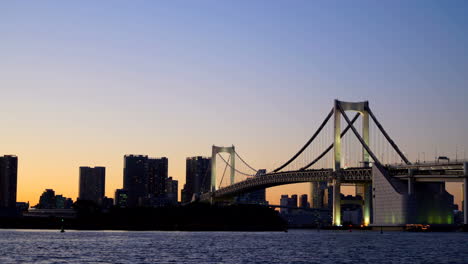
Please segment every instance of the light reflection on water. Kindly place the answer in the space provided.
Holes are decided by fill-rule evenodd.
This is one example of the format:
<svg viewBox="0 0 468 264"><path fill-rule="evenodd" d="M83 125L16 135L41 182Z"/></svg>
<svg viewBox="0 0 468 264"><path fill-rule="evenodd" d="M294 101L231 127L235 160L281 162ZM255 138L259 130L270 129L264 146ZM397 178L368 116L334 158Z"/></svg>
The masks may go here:
<svg viewBox="0 0 468 264"><path fill-rule="evenodd" d="M138 232L112 231L70 231L64 232L39 230L0 230L0 264L11 263L468 263L468 233L425 233L387 232L383 234L369 231L333 231L293 230L286 233L282 232Z"/></svg>

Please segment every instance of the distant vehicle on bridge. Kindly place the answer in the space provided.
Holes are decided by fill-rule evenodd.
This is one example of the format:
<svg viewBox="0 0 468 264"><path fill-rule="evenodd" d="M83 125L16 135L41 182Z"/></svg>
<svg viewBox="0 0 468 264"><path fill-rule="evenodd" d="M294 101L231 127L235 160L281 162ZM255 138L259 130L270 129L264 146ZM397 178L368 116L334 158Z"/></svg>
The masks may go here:
<svg viewBox="0 0 468 264"><path fill-rule="evenodd" d="M450 162L450 159L446 156L439 156L437 159L437 161L442 160L447 160L447 162Z"/></svg>

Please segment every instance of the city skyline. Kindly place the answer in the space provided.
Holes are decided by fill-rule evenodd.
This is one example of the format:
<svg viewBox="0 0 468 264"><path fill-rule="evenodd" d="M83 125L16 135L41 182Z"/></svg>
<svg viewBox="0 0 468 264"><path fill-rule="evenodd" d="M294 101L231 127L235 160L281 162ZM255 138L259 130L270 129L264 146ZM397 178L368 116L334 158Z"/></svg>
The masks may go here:
<svg viewBox="0 0 468 264"><path fill-rule="evenodd" d="M67 197L78 197L78 167L85 165L106 167L106 196L113 197L114 190L122 188L122 156L132 153L167 157L170 161L168 175L179 181L179 190L185 182L185 157L209 156L212 145L229 146L233 144L254 167L272 169L290 157L315 130L335 98L351 102L368 100L383 124L412 161L419 159L433 160L437 155L464 158L468 147L464 137L468 131L465 114L468 110L464 100L468 95L467 82L468 38L464 32L468 24L466 16L467 4L463 2L440 2L342 3L339 10L336 3L311 3L299 0L295 5L262 2L230 4L208 1L200 3L179 3L155 5L150 3L96 3L85 5L69 3L1 3L0 32L3 36L0 52L1 92L6 100L0 106L3 116L1 153L18 155L18 201L30 201L33 205L44 189L53 189ZM309 193L309 185L304 184L267 189L267 199L275 201L280 194ZM460 188L452 187L457 203L460 199Z"/></svg>

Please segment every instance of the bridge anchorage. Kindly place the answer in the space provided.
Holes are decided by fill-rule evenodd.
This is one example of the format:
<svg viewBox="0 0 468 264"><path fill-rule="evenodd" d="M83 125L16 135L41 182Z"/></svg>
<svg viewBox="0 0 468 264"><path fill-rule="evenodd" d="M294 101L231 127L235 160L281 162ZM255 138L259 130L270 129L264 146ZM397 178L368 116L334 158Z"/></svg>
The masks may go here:
<svg viewBox="0 0 468 264"><path fill-rule="evenodd" d="M464 200L467 201L468 185L468 165L460 162L412 164L391 138L373 113L368 102L346 102L335 100L333 107L319 127L301 149L282 165L267 173L255 169L243 160L235 150L234 146L228 147L212 146L211 188L209 192L201 194L200 199L207 201L224 199L265 188L287 184L311 182L313 187L312 200L313 208L329 208L332 212L332 224L336 226L342 225L341 205L341 185L356 185L356 194L362 196L362 224L379 226L386 225L401 225L418 223L427 224L441 223L452 224L454 219L449 217L451 210L449 204L450 196L445 190L445 182L451 181L464 182ZM225 166L221 182L223 182L227 167L230 167L230 185L216 187L216 160L220 157ZM241 161L239 165L250 172L236 168L235 158ZM347 115L347 111L357 112L351 120ZM230 154L228 161L219 154L224 152ZM343 120L346 125L344 129L340 128ZM465 224L468 224L467 214L465 212ZM463 210L468 211L466 202ZM361 116L361 123L356 122ZM325 198L326 191L330 194ZM241 181L237 175L242 176Z"/></svg>

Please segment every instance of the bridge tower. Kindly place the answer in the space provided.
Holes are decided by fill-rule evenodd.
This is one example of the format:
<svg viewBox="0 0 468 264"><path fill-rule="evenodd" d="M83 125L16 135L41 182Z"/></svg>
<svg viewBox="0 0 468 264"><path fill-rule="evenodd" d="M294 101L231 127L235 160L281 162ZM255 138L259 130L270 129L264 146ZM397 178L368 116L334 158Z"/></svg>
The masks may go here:
<svg viewBox="0 0 468 264"><path fill-rule="evenodd" d="M332 180L333 194L333 225L337 226L341 225L341 151L342 153L341 144L341 111L355 111L360 113L362 117L362 138L365 144L369 147L369 111L368 113L369 106L368 101L360 102L346 102L335 100L334 105L334 176ZM364 224L367 225L370 223L371 184L366 184L358 190L363 190L359 194L363 196L364 202L363 210ZM362 161L364 166L369 166L369 154L363 146L362 151Z"/></svg>
<svg viewBox="0 0 468 264"><path fill-rule="evenodd" d="M216 190L216 158L218 153L229 153L230 155L229 168L230 166L230 184L234 184L235 170L235 148L233 144L231 147L222 147L213 145L212 148L211 170L211 184L210 191L212 192Z"/></svg>

